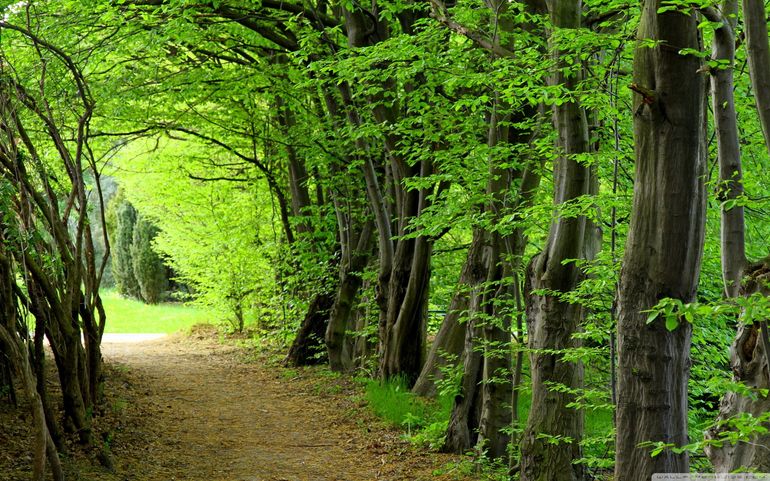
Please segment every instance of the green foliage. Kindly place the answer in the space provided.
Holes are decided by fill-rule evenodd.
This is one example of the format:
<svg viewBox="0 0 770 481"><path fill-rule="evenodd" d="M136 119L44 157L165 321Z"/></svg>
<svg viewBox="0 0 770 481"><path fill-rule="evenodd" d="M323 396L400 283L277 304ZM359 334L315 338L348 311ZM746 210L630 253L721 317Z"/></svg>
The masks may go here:
<svg viewBox="0 0 770 481"><path fill-rule="evenodd" d="M366 399L371 410L379 417L390 424L406 430L408 436L414 443L427 446L434 450L441 447L446 431L453 397L442 395L435 402L413 395L402 380L395 379L387 381L366 380Z"/></svg>
<svg viewBox="0 0 770 481"><path fill-rule="evenodd" d="M155 304L161 301L162 297L168 286L166 268L160 256L153 250L152 243L158 232L158 228L142 216L138 215L134 226L132 243L130 251L134 274L140 289L141 297L146 303Z"/></svg>
<svg viewBox="0 0 770 481"><path fill-rule="evenodd" d="M165 163L156 160L150 161L158 173L154 175L119 175L129 197L160 230L152 244L178 276L178 280L192 288L192 302L218 312L222 321L227 323L232 330L242 330L247 323L256 323L259 328L273 325L279 312L273 306L274 296L280 295L275 281L274 256L284 259L274 238L275 228L271 220L269 193L256 187L244 188L238 184L222 181L207 182L191 179L177 167L182 160L176 156L191 152L183 144L172 142L166 144L167 157ZM177 212L177 206L186 206L183 210ZM201 167L201 175L205 175L205 167Z"/></svg>
<svg viewBox="0 0 770 481"><path fill-rule="evenodd" d="M548 20L524 12L522 3L508 3L504 20L528 25L502 37L516 45L514 58L489 54L465 36L451 32L426 12L427 4L378 1L380 19L389 25L392 36L372 46L349 48L341 25L318 26L306 15L243 1L244 19L259 18L258 30L216 15L215 9L227 2L198 3L175 1L149 6L110 2L45 0L34 7L56 15L43 17L40 34L62 46L83 67L97 101L93 120L102 134L89 145L126 190L111 202L106 225L112 239L113 270L120 294L153 302L161 301L163 261L173 268L179 280L190 287L189 297L211 317L238 331L251 324L286 341L313 295L328 288L342 255L333 254L346 231L337 225L340 217L371 219L361 174L362 159L385 160L394 155L404 156L409 166L430 166L429 173L404 179L407 189L422 189L433 204L409 222L406 237L434 236L429 309L444 312L452 298L473 227L506 234L522 229L529 241L516 278L503 281L508 286L524 278L524 265L539 251L553 218L586 215L604 232L603 251L593 262L577 262L585 280L572 292L540 292L586 308L579 349L547 351L562 360L584 363L585 387L551 386L574 397L573 408L586 410L585 464L599 475L611 468L610 343L615 334L613 305L632 203L634 169L630 77L633 48L659 46L658 40L633 41L640 7L616 0L583 2L584 17L595 22L582 29L553 29ZM721 302L719 209L746 207L749 259L765 256L770 228L768 159L745 67L734 71L747 195L725 202L714 169L711 173L705 252L697 303L664 298L649 313L649 320L674 331L686 322L693 326L690 418L697 427L713 417L721 391L742 389L730 384L727 351L738 315L747 323L770 317L768 298L756 294L728 305ZM589 110L592 152L576 159L596 169L599 193L554 206L552 171L559 154L547 109L574 100ZM414 399L399 383L368 383L367 394L374 412L433 446L439 444L448 417L446 401L458 391L461 363L453 362L439 384L441 409ZM521 208L506 194L504 210L490 217L478 209L490 201L487 185L491 164L515 171L534 162L544 179L531 207ZM106 330L150 329L153 316L179 315L186 322L194 317L178 306L159 305L157 310L137 310L136 320L129 320L132 301L119 305L110 292L106 298L111 318ZM377 343L377 263L367 267L359 308L366 321L357 334ZM488 9L478 0L452 1L451 15L468 30L493 39ZM318 200L301 212L292 212L287 163L291 148L310 173L303 184ZM25 81L40 69L32 48L12 32L3 31L4 54L16 61L18 78ZM487 139L492 104L503 125L512 131L533 130L536 137L489 146ZM67 82L48 82L27 87L51 94L56 106L69 105L76 94ZM555 64L546 49L560 49L565 75L581 79L574 90L546 81ZM356 113L359 125L331 117L328 105L340 101L339 86L349 85L351 98L341 115ZM46 142L37 168L51 171L64 184L68 183ZM530 410L526 361L518 416L524 420ZM526 353L526 331L514 346L485 346L494 352ZM726 68L705 49L680 52L704 58L713 69ZM407 33L398 19L406 12L424 14ZM679 1L665 2L661 11L692 10L698 5ZM281 208L287 208L296 241L289 246ZM50 78L71 78L59 64L50 62ZM393 173L384 161L380 174L390 190ZM498 305L498 311L517 318L518 305ZM711 39L715 25L703 21L704 46ZM382 121L373 111L391 107L397 114ZM546 112L512 121L523 108ZM740 44L736 65L746 64L745 46ZM52 256L43 265L55 273L59 260ZM34 135L44 127L24 117ZM291 48L275 43L280 37L297 44ZM360 368L374 374L375 359ZM41 235L29 232L25 241L38 241ZM546 26L551 33L548 42L540 30ZM278 118L285 109L292 121ZM388 136L399 140L385 148ZM440 315L428 327L435 332ZM259 29L278 34L269 39Z"/></svg>
<svg viewBox="0 0 770 481"><path fill-rule="evenodd" d="M133 262L132 249L134 235L133 233L137 215L133 206L128 201L119 201L114 209L115 215L115 234L113 238L112 261L112 269L118 291L121 295L141 299L141 290L136 276Z"/></svg>

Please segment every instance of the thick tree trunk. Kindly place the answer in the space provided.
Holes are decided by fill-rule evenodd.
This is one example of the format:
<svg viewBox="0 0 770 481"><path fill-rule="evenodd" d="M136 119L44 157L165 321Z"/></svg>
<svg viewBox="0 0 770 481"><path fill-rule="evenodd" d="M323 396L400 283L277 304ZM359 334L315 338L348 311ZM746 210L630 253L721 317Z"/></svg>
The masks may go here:
<svg viewBox="0 0 770 481"><path fill-rule="evenodd" d="M470 289L468 311L468 319L465 323L465 335L463 355L463 375L460 391L455 398L443 450L446 452L463 453L476 446L478 439L478 428L481 420L482 394L481 384L483 372L483 357L478 345L481 338L481 332L478 325L482 312L482 308L484 283L487 273L486 259L482 256L473 256L474 262L466 266L468 273L468 284Z"/></svg>
<svg viewBox="0 0 770 481"><path fill-rule="evenodd" d="M384 349L381 360L380 370L382 378L403 377L409 387L413 386L422 369L425 352L427 310L432 248L432 242L423 236L412 240L408 239L400 241L396 253L393 272L389 285L388 321L384 335Z"/></svg>
<svg viewBox="0 0 770 481"><path fill-rule="evenodd" d="M544 289L551 292L566 293L577 287L581 277L580 269L572 262L564 263L567 259L585 258L587 238L592 238L593 234L587 227L587 219L583 216L572 218L558 218L552 223L544 251L533 259L528 270L526 284L528 339L532 377L532 403L521 445L521 481L582 480L584 476L583 466L573 462L581 456L580 442L583 434L583 412L567 406L575 396L553 390L552 383L563 385L570 389L582 388L582 365L578 362L563 361L560 351L580 345L572 336L580 329L583 313L578 306L563 302L557 295L549 294L541 296L533 294L532 290ZM562 151L554 166L554 205L559 205L591 193L591 168L576 161L573 155L590 152L587 118L584 110L575 101L553 106L554 124L558 133L557 147ZM554 0L547 4L553 25L562 28L580 28L582 3ZM568 76L557 70L551 82L574 90L582 77L579 71ZM558 46L553 46L554 55L560 56Z"/></svg>
<svg viewBox="0 0 770 481"><path fill-rule="evenodd" d="M638 38L658 41L654 48L640 43L634 55L634 117L636 156L635 195L618 295L618 348L617 425L615 481L648 481L654 473L685 473L689 471L688 453L676 454L669 449L651 458L649 447L640 447L640 443L657 442L687 445L687 388L690 364L691 325L682 321L674 331L666 330L664 318L648 322L649 310L665 297L691 303L695 298L703 250L705 205L704 175L706 162L704 116L705 106L703 77L697 72L702 64L696 56L679 54L681 48L701 49L696 16L673 12L658 13L662 0L644 0Z"/></svg>
<svg viewBox="0 0 770 481"><path fill-rule="evenodd" d="M373 226L371 222L367 222L359 234L354 249L343 249L343 258L340 263L339 283L325 336L326 345L330 367L334 371L348 371L352 368L353 354L346 341L346 332L351 324L351 316L358 293L363 283L361 276L371 256Z"/></svg>
<svg viewBox="0 0 770 481"><path fill-rule="evenodd" d="M579 323L583 316L582 308L578 305L563 302L551 295L540 296L532 292L541 289L553 289L544 273L547 259L544 253L533 258L528 269L524 291L530 294L526 297L526 309L528 330L532 392L531 407L521 445L522 454L520 467L522 480L536 480L541 481L556 480L575 481L584 479L583 465L572 462L581 457L580 441L583 431L583 412L566 406L576 400L573 394L554 389L552 384L558 384L573 389L581 387L583 376L582 363L563 361L561 351L581 346L579 341L572 336L579 330ZM578 282L575 277L570 283L573 287Z"/></svg>
<svg viewBox="0 0 770 481"><path fill-rule="evenodd" d="M460 322L468 309L470 297L470 288L473 275L473 269L479 265L483 252L483 232L479 229L474 229L473 236L460 276L457 289L453 296L446 314L428 354L423 368L411 392L421 396L430 397L436 397L436 381L442 378L442 370L452 359L456 359L463 351L466 328L465 322Z"/></svg>
<svg viewBox="0 0 770 481"><path fill-rule="evenodd" d="M304 366L321 364L326 361L325 357L324 340L331 311L334 304L335 296L333 291L317 293L312 299L301 325L284 361L285 364L292 366Z"/></svg>
<svg viewBox="0 0 770 481"><path fill-rule="evenodd" d="M734 428L727 424L728 420L747 414L754 418L765 417L770 410L770 397L761 392L770 388L770 371L767 361L767 355L762 338L768 334L761 331L766 329L766 324L762 326L758 323L748 325L741 323L736 337L731 347L731 364L734 380L743 384L752 391L752 396L745 396L732 392L725 395L721 401L719 414L715 424L707 433L706 437L713 440L722 439L733 433ZM706 452L717 473L728 473L741 469L751 469L757 472L770 472L770 433L753 433L749 439L734 444L726 441L720 446L707 446ZM770 279L770 261L765 261L748 267L745 287L740 294L747 295L759 292L766 296L770 295L770 290L766 287ZM766 428L770 423L764 423Z"/></svg>

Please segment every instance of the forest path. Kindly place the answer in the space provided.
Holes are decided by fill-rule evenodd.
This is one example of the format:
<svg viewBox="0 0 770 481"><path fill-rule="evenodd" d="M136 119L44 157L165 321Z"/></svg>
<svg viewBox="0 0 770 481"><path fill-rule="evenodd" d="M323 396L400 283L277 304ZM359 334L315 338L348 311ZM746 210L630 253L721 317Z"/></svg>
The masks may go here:
<svg viewBox="0 0 770 481"><path fill-rule="evenodd" d="M415 479L438 479L429 473L447 459L413 450L388 431L372 432L356 417L356 402L339 393L340 389L327 389L335 382L315 375L304 376L298 372L266 366L260 361L244 362L244 349L208 341L170 337L156 340L136 342L105 342L103 347L105 362L124 373L122 399L111 399L114 409L124 410L127 421L115 432L113 449L121 479L143 481L199 480L204 481L339 481Z"/></svg>

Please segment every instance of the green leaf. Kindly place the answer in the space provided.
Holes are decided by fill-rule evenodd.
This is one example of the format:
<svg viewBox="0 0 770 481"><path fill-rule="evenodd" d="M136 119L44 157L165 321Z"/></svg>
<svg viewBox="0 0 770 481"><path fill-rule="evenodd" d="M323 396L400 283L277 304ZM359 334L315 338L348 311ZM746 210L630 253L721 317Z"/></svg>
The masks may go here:
<svg viewBox="0 0 770 481"><path fill-rule="evenodd" d="M670 331L674 331L678 326L678 321L677 317L672 315L673 316L667 316L666 318L665 325L666 329Z"/></svg>

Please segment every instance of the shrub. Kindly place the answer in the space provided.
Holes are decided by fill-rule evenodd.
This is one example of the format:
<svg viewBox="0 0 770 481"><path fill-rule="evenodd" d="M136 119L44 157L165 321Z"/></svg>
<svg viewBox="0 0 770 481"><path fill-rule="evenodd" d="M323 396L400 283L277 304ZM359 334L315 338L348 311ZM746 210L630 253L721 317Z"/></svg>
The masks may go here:
<svg viewBox="0 0 770 481"><path fill-rule="evenodd" d="M132 257L133 233L137 218L136 210L128 201L120 199L115 209L115 225L112 252L112 270L118 292L123 296L137 298L141 298L141 290L135 274Z"/></svg>
<svg viewBox="0 0 770 481"><path fill-rule="evenodd" d="M159 302L168 285L166 274L166 269L161 258L152 248L152 243L159 229L140 215L137 219L133 233L133 239L131 247L131 255L134 274L143 300L151 305Z"/></svg>

